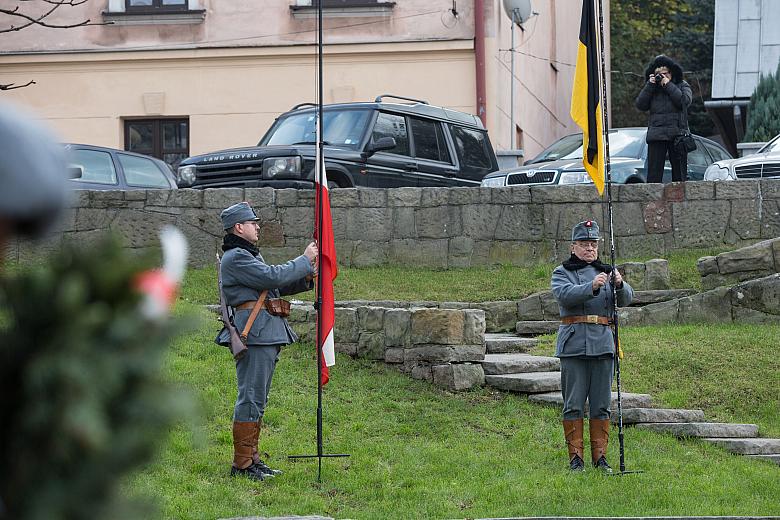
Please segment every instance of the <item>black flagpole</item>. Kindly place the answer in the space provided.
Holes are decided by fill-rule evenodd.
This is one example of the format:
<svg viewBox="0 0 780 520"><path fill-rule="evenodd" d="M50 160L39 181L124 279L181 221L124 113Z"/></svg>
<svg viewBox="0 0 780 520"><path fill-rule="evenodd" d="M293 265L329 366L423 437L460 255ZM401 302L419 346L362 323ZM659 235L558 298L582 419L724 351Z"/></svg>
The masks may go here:
<svg viewBox="0 0 780 520"><path fill-rule="evenodd" d="M618 428L619 452L620 459L619 466L619 472L612 474L619 475L630 473L636 473L640 471L626 471L625 460L624 434L622 406L619 330L617 306L617 289L614 282L614 272L616 268L616 259L613 217L611 168L609 146L609 128L605 55L603 7L602 0L598 0L599 32L599 41L601 65L601 91L603 122L603 132L602 137L605 151L604 164L607 189L607 197L610 240L610 256L612 300L610 312L613 321L615 373L617 390Z"/></svg>
<svg viewBox="0 0 780 520"><path fill-rule="evenodd" d="M317 111L317 147L315 171L316 181L319 186L319 194L316 198L315 211L315 219L318 243L321 239L323 211L322 202L322 195L324 175L323 104L323 20L322 0L318 0L318 80ZM317 313L316 339L317 361L317 385L318 391L316 421L316 435L317 451L316 455L290 455L289 459L318 458L317 482L321 483L322 457L348 457L348 454L324 454L322 428L322 368L323 358L322 347L322 277L316 276L316 294L314 306Z"/></svg>

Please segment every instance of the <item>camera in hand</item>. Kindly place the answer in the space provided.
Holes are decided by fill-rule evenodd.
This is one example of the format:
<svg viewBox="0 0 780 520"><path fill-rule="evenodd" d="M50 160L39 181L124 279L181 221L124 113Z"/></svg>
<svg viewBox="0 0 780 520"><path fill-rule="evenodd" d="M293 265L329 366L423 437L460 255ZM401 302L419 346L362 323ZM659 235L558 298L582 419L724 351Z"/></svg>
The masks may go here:
<svg viewBox="0 0 780 520"><path fill-rule="evenodd" d="M662 74L655 74L654 79L656 84L661 84L662 81L664 77Z"/></svg>

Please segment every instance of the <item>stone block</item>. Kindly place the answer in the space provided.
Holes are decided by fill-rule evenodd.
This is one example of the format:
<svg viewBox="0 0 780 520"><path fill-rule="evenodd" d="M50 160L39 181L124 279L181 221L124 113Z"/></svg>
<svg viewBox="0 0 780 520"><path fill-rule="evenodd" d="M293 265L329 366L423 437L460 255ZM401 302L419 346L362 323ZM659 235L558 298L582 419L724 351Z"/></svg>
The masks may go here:
<svg viewBox="0 0 780 520"><path fill-rule="evenodd" d="M619 217L614 219L615 232L615 236L633 236L645 233L645 223L642 205L638 202L632 202L630 203L620 203L616 205L615 212ZM604 228L608 227L604 224Z"/></svg>
<svg viewBox="0 0 780 520"><path fill-rule="evenodd" d="M371 241L363 241L359 240L353 243L351 254L349 256L350 265L357 267L364 267L380 265L387 263L390 253L390 244Z"/></svg>
<svg viewBox="0 0 780 520"><path fill-rule="evenodd" d="M445 238L453 236L457 236L461 234L460 216L459 212L451 212L449 206L437 206L439 207L419 208L415 210L414 218L416 234L417 238Z"/></svg>
<svg viewBox="0 0 780 520"><path fill-rule="evenodd" d="M335 317L334 332L334 341L341 343L357 343L359 339L359 331L357 313L355 309L335 307L334 312Z"/></svg>
<svg viewBox="0 0 780 520"><path fill-rule="evenodd" d="M612 187L615 190L616 200L620 202L645 202L658 200L662 197L663 189L661 184L633 184L619 185Z"/></svg>
<svg viewBox="0 0 780 520"><path fill-rule="evenodd" d="M711 181L700 181L687 183L685 195L686 199L691 200L703 199L706 200L711 200L715 198L715 186L722 183Z"/></svg>
<svg viewBox="0 0 780 520"><path fill-rule="evenodd" d="M475 345L484 346L486 325L485 311L476 309L468 309L463 311L464 313L464 320L463 343L471 345Z"/></svg>
<svg viewBox="0 0 780 520"><path fill-rule="evenodd" d="M202 190L196 189L179 189L170 191L168 197L167 204L171 206L182 207L198 208L203 206L204 194ZM147 204L149 204L149 199L147 195Z"/></svg>
<svg viewBox="0 0 780 520"><path fill-rule="evenodd" d="M544 319L541 302L540 293L536 293L521 299L517 303L517 314L518 318L514 321L522 320L527 321L540 320ZM515 322L512 325L512 329L514 329Z"/></svg>
<svg viewBox="0 0 780 520"><path fill-rule="evenodd" d="M718 272L721 274L727 274L745 271L774 270L774 259L771 241L765 241L754 245L718 255L716 259L718 266Z"/></svg>
<svg viewBox="0 0 780 520"><path fill-rule="evenodd" d="M677 318L682 323L727 323L732 321L732 313L729 289L725 287L721 287L713 290L680 299L678 307L679 311Z"/></svg>
<svg viewBox="0 0 780 520"><path fill-rule="evenodd" d="M502 241L495 241L491 243L488 255L488 264L516 265L514 266L526 265L534 262L541 258L547 258L551 253L547 248L546 242L538 241L538 242L507 240Z"/></svg>
<svg viewBox="0 0 780 520"><path fill-rule="evenodd" d="M311 207L296 207L292 206L288 207L280 205L278 211L279 218L283 231L285 237L310 238L314 227L314 213ZM288 190L278 190L277 196L283 192Z"/></svg>
<svg viewBox="0 0 780 520"><path fill-rule="evenodd" d="M526 335L536 335L556 333L558 330L560 323L559 321L547 320L549 321L518 321L516 324L516 329L517 334Z"/></svg>
<svg viewBox="0 0 780 520"><path fill-rule="evenodd" d="M734 307L732 313L732 318L735 323L760 324L759 325L780 323L780 315L767 313L752 309L743 307Z"/></svg>
<svg viewBox="0 0 780 520"><path fill-rule="evenodd" d="M450 345L463 343L463 336L465 320L465 312L458 310L426 309L414 310L411 317L411 344L441 344Z"/></svg>
<svg viewBox="0 0 780 520"><path fill-rule="evenodd" d="M381 331L383 327L384 316L386 309L377 307L357 307L358 323L361 332L366 331L374 332Z"/></svg>
<svg viewBox="0 0 780 520"><path fill-rule="evenodd" d="M403 265L424 266L445 268L449 265L447 263L448 239L429 239L425 240L403 239L399 240L392 240L389 245L388 258L390 262Z"/></svg>
<svg viewBox="0 0 780 520"><path fill-rule="evenodd" d="M495 238L499 240L524 241L535 241L543 239L544 229L544 212L539 206L519 205L504 205L501 214L495 230Z"/></svg>
<svg viewBox="0 0 780 520"><path fill-rule="evenodd" d="M518 307L516 302L512 301L495 301L493 302L486 302L478 305L485 311L485 330L492 332L513 330L518 317Z"/></svg>
<svg viewBox="0 0 780 520"><path fill-rule="evenodd" d="M645 264L641 262L627 262L617 266L618 271L620 272L622 276L631 286L635 291L645 289Z"/></svg>
<svg viewBox="0 0 780 520"><path fill-rule="evenodd" d="M387 206L388 195L387 197L388 190L384 189L370 188L364 188L357 190L361 208L383 208Z"/></svg>
<svg viewBox="0 0 780 520"><path fill-rule="evenodd" d="M393 216L392 221L392 238L407 238L414 239L417 235L415 224L415 208L409 207L395 207L392 211Z"/></svg>
<svg viewBox="0 0 780 520"><path fill-rule="evenodd" d="M679 307L678 301L674 301L658 303L649 305L642 308L642 325L652 325L676 323L678 321Z"/></svg>
<svg viewBox="0 0 780 520"><path fill-rule="evenodd" d="M484 372L479 364L447 364L432 366L432 375L434 385L452 391L459 391L466 390L483 385L485 380Z"/></svg>
<svg viewBox="0 0 780 520"><path fill-rule="evenodd" d="M674 248L691 248L714 245L723 243L724 235L730 212L730 202L717 200L709 201L690 201L674 204L672 209L674 226Z"/></svg>
<svg viewBox="0 0 780 520"><path fill-rule="evenodd" d="M705 418L703 410L673 409L645 408L628 408L623 410L623 418L624 424L651 423L673 423L696 422L703 422ZM616 420L617 416L612 418Z"/></svg>
<svg viewBox="0 0 780 520"><path fill-rule="evenodd" d="M705 422L691 422L689 423L645 423L637 424L636 427L640 429L663 433L669 433L678 437L722 438L749 438L758 436L758 426L754 424L709 423Z"/></svg>
<svg viewBox="0 0 780 520"><path fill-rule="evenodd" d="M357 357L358 347L357 343L343 343L335 342L335 352L342 353L348 355L352 357Z"/></svg>
<svg viewBox="0 0 780 520"><path fill-rule="evenodd" d="M254 208L256 212L263 208L266 208L275 206L275 190L270 187L264 187L262 188L249 188L245 189L245 200Z"/></svg>
<svg viewBox="0 0 780 520"><path fill-rule="evenodd" d="M774 272L780 272L780 238L771 241L774 261Z"/></svg>
<svg viewBox="0 0 780 520"><path fill-rule="evenodd" d="M211 188L204 190L204 207L207 208L222 210L238 202L245 200L243 188Z"/></svg>
<svg viewBox="0 0 780 520"><path fill-rule="evenodd" d="M76 215L73 225L73 231L107 230L116 214L116 210L112 210L91 208L77 208Z"/></svg>
<svg viewBox="0 0 780 520"><path fill-rule="evenodd" d="M501 354L490 354L486 355L482 365L484 371L486 375L496 375L518 373L545 372L552 372L560 370L560 360L554 357L531 355L523 353L503 353Z"/></svg>
<svg viewBox="0 0 780 520"><path fill-rule="evenodd" d="M363 358L378 360L384 360L385 356L385 342L383 332L365 332L361 331L359 337L357 349L357 356Z"/></svg>
<svg viewBox="0 0 780 520"><path fill-rule="evenodd" d="M466 204L482 205L491 204L493 193L493 188L465 187L455 187L450 189L449 204L454 205L468 205Z"/></svg>
<svg viewBox="0 0 780 520"><path fill-rule="evenodd" d="M668 301L680 298L684 298L696 294L696 290L692 289L671 289L667 290L635 290L631 306L639 306Z"/></svg>
<svg viewBox="0 0 780 520"><path fill-rule="evenodd" d="M618 315L621 326L640 326L644 325L644 307L627 307L618 309Z"/></svg>
<svg viewBox="0 0 780 520"><path fill-rule="evenodd" d="M362 207L353 209L347 213L346 231L348 239L352 240L375 241L382 242L388 239L392 230L391 211L385 207Z"/></svg>
<svg viewBox="0 0 780 520"><path fill-rule="evenodd" d="M404 309L387 309L384 314L384 322L385 342L387 347L405 347L411 345L411 311Z"/></svg>
<svg viewBox="0 0 780 520"><path fill-rule="evenodd" d="M90 191L86 190L74 190L71 201L71 207L79 208L88 207L90 203ZM139 193L146 194L146 190L140 191L139 189Z"/></svg>
<svg viewBox="0 0 780 520"><path fill-rule="evenodd" d="M671 285L668 261L664 259L652 259L645 262L645 289L650 290L661 290L668 289Z"/></svg>
<svg viewBox="0 0 780 520"><path fill-rule="evenodd" d="M560 391L561 387L561 377L560 372L532 372L534 373L491 375L485 375L485 383L502 390L523 393L540 393Z"/></svg>
<svg viewBox="0 0 780 520"><path fill-rule="evenodd" d="M385 353L385 362L391 364L399 364L404 362L404 348L386 348Z"/></svg>
<svg viewBox="0 0 780 520"><path fill-rule="evenodd" d="M541 305L542 307L543 320L559 320L560 315L560 311L558 303L553 294L552 291L545 291L540 294Z"/></svg>
<svg viewBox="0 0 780 520"><path fill-rule="evenodd" d="M769 276L745 282L740 284L732 289L732 293L731 303L734 308L746 308L751 309L768 314L780 315L780 274L774 274Z"/></svg>
<svg viewBox="0 0 780 520"><path fill-rule="evenodd" d="M738 182L719 182L715 183L715 198L720 200L729 199L742 199L757 200L759 197L759 180L741 180Z"/></svg>
<svg viewBox="0 0 780 520"><path fill-rule="evenodd" d="M124 196L124 200L129 202L132 201L138 201L145 202L147 198L147 190L131 190L125 192ZM78 205L74 207L79 207Z"/></svg>
<svg viewBox="0 0 780 520"><path fill-rule="evenodd" d="M420 188L421 194L420 206L425 207L434 207L446 205L449 199L449 188L429 187Z"/></svg>
<svg viewBox="0 0 780 520"><path fill-rule="evenodd" d="M449 268L466 268L472 266L472 257L474 246L474 240L468 237L462 236L457 236L449 239L448 259L447 263Z"/></svg>
<svg viewBox="0 0 780 520"><path fill-rule="evenodd" d="M524 185L518 186L510 186L494 189L492 197L492 203L506 205L527 204L531 204L531 195L530 186Z"/></svg>
<svg viewBox="0 0 780 520"><path fill-rule="evenodd" d="M660 234L649 234L647 235L640 235L629 237L616 237L615 241L616 245L616 254L620 256L642 256L655 255L662 253L668 249L665 245L664 235Z"/></svg>
<svg viewBox="0 0 780 520"><path fill-rule="evenodd" d="M286 188L284 189L279 189L275 191L275 203L278 208L289 208L294 207L298 205L298 198L299 190L292 188Z"/></svg>
<svg viewBox="0 0 780 520"><path fill-rule="evenodd" d="M593 185L557 185L555 186L531 186L530 189L532 202L540 204L555 203L590 202L595 202L601 200L598 192Z"/></svg>
<svg viewBox="0 0 780 520"><path fill-rule="evenodd" d="M675 183L665 184L663 188L663 199L667 201L674 202L681 202L685 200L686 187L686 183L682 182L673 182Z"/></svg>
<svg viewBox="0 0 780 520"><path fill-rule="evenodd" d="M359 202L358 189L354 188L347 188L345 189L332 190L329 194L330 202L332 208L341 207L355 207L359 206Z"/></svg>
<svg viewBox="0 0 780 520"><path fill-rule="evenodd" d="M261 249L265 246L281 246L285 245L284 230L281 223L277 221L269 220L267 221L261 221L258 233L258 243Z"/></svg>
<svg viewBox="0 0 780 520"><path fill-rule="evenodd" d="M411 366L410 374L412 378L420 380L425 380L429 382L433 382L432 370L430 364L415 364Z"/></svg>
<svg viewBox="0 0 780 520"><path fill-rule="evenodd" d="M452 345L433 344L429 345L418 345L405 349L404 362L452 363L467 362L481 362L484 358L484 346L474 345Z"/></svg>
<svg viewBox="0 0 780 520"><path fill-rule="evenodd" d="M780 453L780 439L758 438L705 438L704 440L722 447L730 452L745 455L767 455Z"/></svg>
<svg viewBox="0 0 780 520"><path fill-rule="evenodd" d="M463 234L468 237L478 240L491 240L495 237L495 232L499 219L501 215L502 207L497 205L487 205L483 206L466 206L462 207L462 216Z"/></svg>
<svg viewBox="0 0 780 520"><path fill-rule="evenodd" d="M419 188L407 187L393 189L388 191L387 200L387 204L392 207L419 207L421 199L421 192Z"/></svg>
<svg viewBox="0 0 780 520"><path fill-rule="evenodd" d="M666 201L660 200L647 203L643 209L643 217L646 233L667 233L672 231L672 224L673 214L670 206Z"/></svg>
<svg viewBox="0 0 780 520"><path fill-rule="evenodd" d="M696 267L699 273L702 277L709 275L718 273L718 267L717 258L714 256L706 256L698 259Z"/></svg>
<svg viewBox="0 0 780 520"><path fill-rule="evenodd" d="M129 210L118 210L116 216L110 225L110 229L120 234L125 239L125 243L130 247L157 247L159 243L158 235L159 231L164 224L176 225L176 218L173 216L158 214L152 219L147 211Z"/></svg>
<svg viewBox="0 0 780 520"><path fill-rule="evenodd" d="M780 236L780 200L768 200L764 199L761 203L762 210L761 231L761 238L774 238Z"/></svg>
<svg viewBox="0 0 780 520"><path fill-rule="evenodd" d="M745 200L733 200L731 203L731 212L728 223L727 232L737 238L729 241L729 243L747 240L754 240L759 238L761 233L760 212L758 205L749 203Z"/></svg>

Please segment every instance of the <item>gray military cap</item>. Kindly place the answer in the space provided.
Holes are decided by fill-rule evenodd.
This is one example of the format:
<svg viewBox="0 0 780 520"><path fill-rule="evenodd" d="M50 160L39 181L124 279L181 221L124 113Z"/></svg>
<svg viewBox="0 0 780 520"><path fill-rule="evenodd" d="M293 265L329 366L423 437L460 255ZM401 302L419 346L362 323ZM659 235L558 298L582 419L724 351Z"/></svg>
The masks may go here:
<svg viewBox="0 0 780 520"><path fill-rule="evenodd" d="M247 202L240 202L229 207L223 210L220 215L223 227L223 229L227 230L233 227L235 224L248 221L255 221L260 220Z"/></svg>
<svg viewBox="0 0 780 520"><path fill-rule="evenodd" d="M10 223L16 232L24 234L34 234L42 231L57 221L57 217L68 201L68 195L66 187L67 167L64 147L56 142L51 133L31 115L22 112L6 103L0 103L0 187L0 218Z"/></svg>
<svg viewBox="0 0 780 520"><path fill-rule="evenodd" d="M588 220L579 223L574 226L572 230L572 241L596 241L600 240L599 226L596 221Z"/></svg>

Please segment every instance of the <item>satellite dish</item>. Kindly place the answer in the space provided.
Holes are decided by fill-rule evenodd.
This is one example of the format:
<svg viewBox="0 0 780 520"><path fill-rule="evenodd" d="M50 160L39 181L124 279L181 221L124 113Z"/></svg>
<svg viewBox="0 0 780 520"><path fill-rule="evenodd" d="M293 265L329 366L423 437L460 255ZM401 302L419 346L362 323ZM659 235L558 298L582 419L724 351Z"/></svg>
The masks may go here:
<svg viewBox="0 0 780 520"><path fill-rule="evenodd" d="M533 14L531 6L531 0L503 0L503 7L506 14L509 18L519 25L527 21Z"/></svg>

